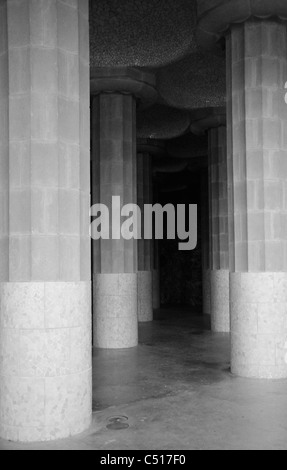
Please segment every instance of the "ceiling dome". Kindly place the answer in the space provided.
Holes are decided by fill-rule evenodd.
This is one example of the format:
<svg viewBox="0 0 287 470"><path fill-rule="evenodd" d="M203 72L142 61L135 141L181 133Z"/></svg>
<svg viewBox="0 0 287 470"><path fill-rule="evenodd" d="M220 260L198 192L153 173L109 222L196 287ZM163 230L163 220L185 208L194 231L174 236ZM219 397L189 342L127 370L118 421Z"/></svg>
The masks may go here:
<svg viewBox="0 0 287 470"><path fill-rule="evenodd" d="M200 108L224 106L226 93L226 64L224 56L210 55L200 53L196 53L188 56L180 60L161 69L157 73L157 89L162 98L171 106L184 109L196 109Z"/></svg>
<svg viewBox="0 0 287 470"><path fill-rule="evenodd" d="M157 104L149 108L138 112L137 121L137 134L138 138L167 139L171 139L182 135L189 130L191 122L191 118L188 112L169 107L162 104Z"/></svg>
<svg viewBox="0 0 287 470"><path fill-rule="evenodd" d="M91 0L90 6L91 67L118 66L146 66L157 67L177 60L188 53L197 50L195 43L196 11L196 0Z"/></svg>

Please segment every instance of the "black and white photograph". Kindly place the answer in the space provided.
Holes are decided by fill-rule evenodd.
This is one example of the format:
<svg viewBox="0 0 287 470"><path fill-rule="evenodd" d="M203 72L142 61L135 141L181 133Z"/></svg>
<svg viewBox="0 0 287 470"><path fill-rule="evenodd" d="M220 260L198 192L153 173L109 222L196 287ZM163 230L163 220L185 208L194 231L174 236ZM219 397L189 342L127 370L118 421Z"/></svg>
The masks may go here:
<svg viewBox="0 0 287 470"><path fill-rule="evenodd" d="M119 465L128 468L162 466L192 467L191 451L287 450L287 0L0 0L0 450L11 451L94 451L96 468Z"/></svg>

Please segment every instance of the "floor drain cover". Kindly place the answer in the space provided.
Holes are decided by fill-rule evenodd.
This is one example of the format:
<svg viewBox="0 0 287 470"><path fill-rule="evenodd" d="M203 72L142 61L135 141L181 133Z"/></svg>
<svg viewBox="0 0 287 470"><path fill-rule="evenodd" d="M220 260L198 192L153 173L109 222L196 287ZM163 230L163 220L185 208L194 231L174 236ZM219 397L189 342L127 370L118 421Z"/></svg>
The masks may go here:
<svg viewBox="0 0 287 470"><path fill-rule="evenodd" d="M127 429L129 428L128 419L126 416L117 416L109 419L108 422L107 429L112 430L122 430Z"/></svg>

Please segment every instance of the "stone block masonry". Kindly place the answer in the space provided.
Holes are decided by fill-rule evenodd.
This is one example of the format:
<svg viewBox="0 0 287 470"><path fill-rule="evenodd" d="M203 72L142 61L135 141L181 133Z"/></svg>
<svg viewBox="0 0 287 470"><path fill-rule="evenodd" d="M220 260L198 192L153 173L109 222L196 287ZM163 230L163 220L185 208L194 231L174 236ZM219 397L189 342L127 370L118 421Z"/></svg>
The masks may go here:
<svg viewBox="0 0 287 470"><path fill-rule="evenodd" d="M88 2L84 0L63 1L55 0L1 0L0 5L0 234L0 437L16 441L41 441L63 438L82 432L90 426L92 412L91 329L91 260L89 230L90 188L90 135L89 41Z"/></svg>

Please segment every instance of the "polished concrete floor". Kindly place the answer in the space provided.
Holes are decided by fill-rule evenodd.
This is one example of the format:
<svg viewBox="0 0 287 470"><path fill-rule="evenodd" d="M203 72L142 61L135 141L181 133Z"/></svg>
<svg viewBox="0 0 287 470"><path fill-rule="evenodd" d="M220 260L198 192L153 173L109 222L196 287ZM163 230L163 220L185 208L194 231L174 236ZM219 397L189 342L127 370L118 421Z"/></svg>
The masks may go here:
<svg viewBox="0 0 287 470"><path fill-rule="evenodd" d="M27 445L21 445L0 441L0 450L155 450L254 449L259 450L270 449L287 450L287 381L273 381L247 380L233 377L230 372L230 362L229 335L214 335L209 332L203 319L186 311L177 311L173 309L160 311L155 322L140 326L140 346L132 350L114 351L94 350L94 379L93 424L90 430L77 437L52 443ZM124 417L116 426L123 429L110 429L106 428L118 417Z"/></svg>

